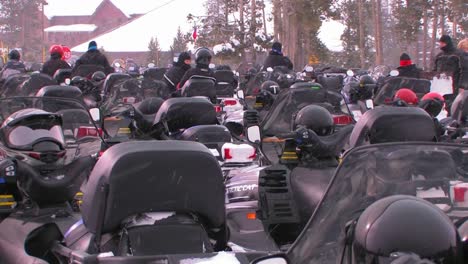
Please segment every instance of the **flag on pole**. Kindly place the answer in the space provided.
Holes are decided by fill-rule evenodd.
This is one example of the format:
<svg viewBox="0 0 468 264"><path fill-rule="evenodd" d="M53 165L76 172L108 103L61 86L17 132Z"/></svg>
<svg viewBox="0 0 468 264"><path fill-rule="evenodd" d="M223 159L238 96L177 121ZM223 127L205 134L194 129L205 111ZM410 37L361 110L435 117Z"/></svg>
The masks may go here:
<svg viewBox="0 0 468 264"><path fill-rule="evenodd" d="M195 26L194 29L192 36L194 40L195 42L198 36L197 32L197 28Z"/></svg>

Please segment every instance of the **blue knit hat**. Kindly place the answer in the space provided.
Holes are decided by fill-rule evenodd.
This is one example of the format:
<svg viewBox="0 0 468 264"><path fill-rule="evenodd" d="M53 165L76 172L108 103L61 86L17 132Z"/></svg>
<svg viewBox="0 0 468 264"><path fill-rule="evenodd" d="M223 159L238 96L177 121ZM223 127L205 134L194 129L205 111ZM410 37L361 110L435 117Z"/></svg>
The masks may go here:
<svg viewBox="0 0 468 264"><path fill-rule="evenodd" d="M91 41L88 46L88 51L91 50L97 50L97 43L95 41Z"/></svg>

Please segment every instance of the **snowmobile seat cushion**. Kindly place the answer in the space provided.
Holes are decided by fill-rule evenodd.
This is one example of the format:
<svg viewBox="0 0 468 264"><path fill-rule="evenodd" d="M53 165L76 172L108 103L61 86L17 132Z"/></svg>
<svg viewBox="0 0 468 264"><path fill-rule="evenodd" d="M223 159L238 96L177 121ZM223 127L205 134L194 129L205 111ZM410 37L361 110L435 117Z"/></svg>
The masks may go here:
<svg viewBox="0 0 468 264"><path fill-rule="evenodd" d="M223 82L232 83L235 78L234 74L232 71L226 70L218 70L214 72L214 75L218 83L219 82Z"/></svg>
<svg viewBox="0 0 468 264"><path fill-rule="evenodd" d="M144 115L155 115L158 111L164 101L162 98L153 97L145 99L141 102L135 105L135 109Z"/></svg>
<svg viewBox="0 0 468 264"><path fill-rule="evenodd" d="M150 68L146 70L145 71L143 75L144 78L147 78L155 80L163 80L165 74L167 70L167 68Z"/></svg>
<svg viewBox="0 0 468 264"><path fill-rule="evenodd" d="M350 147L356 147L367 143L374 144L390 142L423 141L434 141L436 137L436 131L433 119L423 109L416 107L395 107L381 106L367 112L359 119L350 137Z"/></svg>
<svg viewBox="0 0 468 264"><path fill-rule="evenodd" d="M319 83L326 89L337 91L340 91L343 86L343 76L339 75L333 76L325 76L321 75L323 76L318 76L317 81Z"/></svg>
<svg viewBox="0 0 468 264"><path fill-rule="evenodd" d="M67 86L54 85L50 86L47 86L42 88L37 92L36 96L39 97L55 97L74 98L81 98L82 94L81 90L77 87L73 86Z"/></svg>
<svg viewBox="0 0 468 264"><path fill-rule="evenodd" d="M93 233L103 233L110 232L119 228L121 223L126 217L140 213L170 211L194 213L204 220L209 228L222 227L225 223L225 192L222 172L217 160L205 146L197 142L165 141L126 142L116 145L107 150L99 160L90 175L83 199L82 214L85 225Z"/></svg>
<svg viewBox="0 0 468 264"><path fill-rule="evenodd" d="M204 78L192 78L187 81L182 88L182 96L187 97L199 96L203 96L207 97L211 99L216 97L216 91L214 79Z"/></svg>
<svg viewBox="0 0 468 264"><path fill-rule="evenodd" d="M162 104L155 117L153 124L157 124L162 122L166 123L170 132L175 132L181 129L184 129L199 125L205 125L216 124L218 123L214 106L207 99L201 98L185 98L181 97L179 98L171 98L167 100Z"/></svg>
<svg viewBox="0 0 468 264"><path fill-rule="evenodd" d="M232 138L229 130L225 126L217 125L198 125L200 126L195 126L187 129L181 134L179 139L181 140L194 141L202 143L210 143L231 142Z"/></svg>
<svg viewBox="0 0 468 264"><path fill-rule="evenodd" d="M110 73L106 78L103 85L105 94L110 93L111 88L120 80L125 79L129 79L133 78L128 74L120 73Z"/></svg>

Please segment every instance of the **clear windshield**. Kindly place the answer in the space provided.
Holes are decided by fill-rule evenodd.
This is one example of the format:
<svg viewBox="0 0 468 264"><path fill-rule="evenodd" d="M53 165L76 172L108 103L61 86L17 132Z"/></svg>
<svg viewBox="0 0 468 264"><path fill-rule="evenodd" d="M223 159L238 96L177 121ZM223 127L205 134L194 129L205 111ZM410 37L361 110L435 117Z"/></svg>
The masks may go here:
<svg viewBox="0 0 468 264"><path fill-rule="evenodd" d="M61 126L57 125L50 127L34 128L35 124L31 124L27 126L23 126L23 125L15 127L10 131L7 139L11 145L17 146L21 146L30 145L39 140L44 139L51 139L56 141L64 145L65 143L64 136L62 132Z"/></svg>
<svg viewBox="0 0 468 264"><path fill-rule="evenodd" d="M386 144L369 146L353 150L346 155L322 201L309 222L307 227L289 251L289 256L292 263L336 263L342 248L340 243L344 237L344 227L348 222L357 218L364 209L374 202L382 198L393 195L410 195L420 197L432 202L442 209L455 221L460 218L468 216L467 208L462 208L460 204L454 201L454 186L468 182L468 146L425 144Z"/></svg>

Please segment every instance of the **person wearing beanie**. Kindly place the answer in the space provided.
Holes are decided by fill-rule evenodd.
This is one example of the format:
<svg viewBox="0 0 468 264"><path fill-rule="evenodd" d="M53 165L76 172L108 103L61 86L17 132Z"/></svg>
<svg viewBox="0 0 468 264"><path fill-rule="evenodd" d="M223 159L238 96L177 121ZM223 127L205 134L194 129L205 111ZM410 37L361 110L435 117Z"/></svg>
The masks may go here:
<svg viewBox="0 0 468 264"><path fill-rule="evenodd" d="M195 60L196 64L195 68L189 69L184 75L178 85L177 88L181 89L189 79L190 79L194 76L213 80L216 84L216 79L213 71L209 66L211 63L212 55L212 51L207 48L202 47L198 49L195 53Z"/></svg>
<svg viewBox="0 0 468 264"><path fill-rule="evenodd" d="M187 52L183 52L178 55L177 61L174 61L173 65L164 75L164 81L167 85L171 92L175 92L177 84L181 81L182 78L189 69L191 69L191 55Z"/></svg>
<svg viewBox="0 0 468 264"><path fill-rule="evenodd" d="M414 78L420 78L420 71L412 61L409 55L405 53L403 53L400 57L400 65L397 69L399 72L399 76L403 77Z"/></svg>
<svg viewBox="0 0 468 264"><path fill-rule="evenodd" d="M265 60L263 66L262 70L266 70L266 69L271 67L272 68L279 66L284 66L291 70L293 69L293 65L289 58L288 57L283 55L282 50L282 44L279 42L274 42L272 46L272 48L269 54Z"/></svg>
<svg viewBox="0 0 468 264"><path fill-rule="evenodd" d="M52 45L49 50L50 55L50 59L44 63L43 68L42 66L41 72L50 76L53 77L55 73L58 69L69 69L71 68L69 64L66 61L62 60L63 54L63 49L61 45Z"/></svg>
<svg viewBox="0 0 468 264"><path fill-rule="evenodd" d="M463 51L456 48L450 36L444 34L439 40L439 44L441 52L435 56L433 71L439 74L444 74L452 77L453 85L453 96L457 96L456 95L461 87L461 81L464 78L463 73Z"/></svg>
<svg viewBox="0 0 468 264"><path fill-rule="evenodd" d="M11 75L24 73L26 72L26 68L24 64L20 60L21 56L18 50L14 49L9 52L8 57L8 61L5 65L0 73L1 79L3 80L7 79Z"/></svg>
<svg viewBox="0 0 468 264"><path fill-rule="evenodd" d="M91 41L88 45L88 51L81 56L76 62L74 67L72 71L72 76L74 76L78 69L81 65L98 65L103 67L106 74L106 75L111 73L115 70L111 67L105 55L100 52L97 47L97 43L95 41Z"/></svg>

